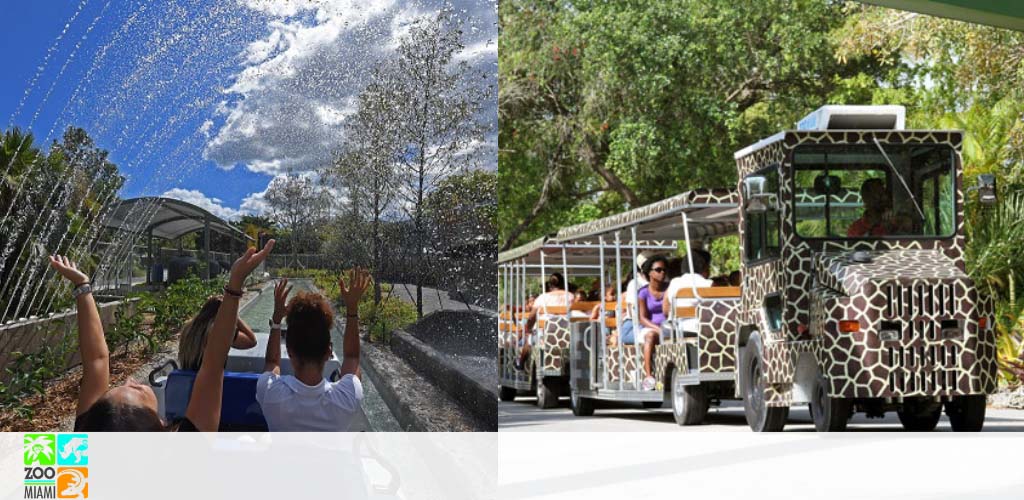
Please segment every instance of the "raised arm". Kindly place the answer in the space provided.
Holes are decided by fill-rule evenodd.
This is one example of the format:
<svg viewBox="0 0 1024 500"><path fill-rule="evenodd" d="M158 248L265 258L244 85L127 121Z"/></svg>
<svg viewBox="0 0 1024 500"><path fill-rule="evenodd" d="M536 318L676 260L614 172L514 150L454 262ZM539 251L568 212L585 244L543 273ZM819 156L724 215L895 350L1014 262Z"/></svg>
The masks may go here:
<svg viewBox="0 0 1024 500"><path fill-rule="evenodd" d="M349 282L347 287L343 276L339 278L339 288L346 307L346 324L343 342L343 360L341 370L341 375L352 374L359 376L360 347L359 330L358 305L363 294L370 282L369 273L363 269L357 268L349 271Z"/></svg>
<svg viewBox="0 0 1024 500"><path fill-rule="evenodd" d="M272 372L280 375L281 344L281 328L272 326L271 329L265 356L265 361L264 372ZM271 320L275 325L279 325L286 315L286 301L292 287L288 286L288 282L287 278L283 278L275 285L274 296L274 310Z"/></svg>
<svg viewBox="0 0 1024 500"><path fill-rule="evenodd" d="M76 300L80 355L83 371L76 413L80 415L86 411L105 394L109 387L109 354L99 314L92 293L80 293ZM88 277L78 269L77 264L62 255L50 256L50 264L59 274L70 281L76 289L89 283Z"/></svg>
<svg viewBox="0 0 1024 500"><path fill-rule="evenodd" d="M222 400L224 367L237 325L237 317L239 302L246 277L269 255L276 240L270 240L262 251L256 252L251 248L235 261L231 269L223 300L219 308L207 341L201 366L196 376L186 413L186 417L202 432L218 431Z"/></svg>
<svg viewBox="0 0 1024 500"><path fill-rule="evenodd" d="M237 324L237 332L231 346L237 349L249 349L256 346L257 342L253 329L239 317Z"/></svg>

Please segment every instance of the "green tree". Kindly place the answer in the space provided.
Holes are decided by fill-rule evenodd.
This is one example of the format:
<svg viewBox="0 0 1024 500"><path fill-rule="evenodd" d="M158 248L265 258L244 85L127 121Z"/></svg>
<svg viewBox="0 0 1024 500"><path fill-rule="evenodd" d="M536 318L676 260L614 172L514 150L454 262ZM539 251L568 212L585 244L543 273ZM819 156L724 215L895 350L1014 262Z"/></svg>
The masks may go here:
<svg viewBox="0 0 1024 500"><path fill-rule="evenodd" d="M571 223L655 201L693 187L729 187L735 184L734 150L793 124L799 117L823 104L848 79L885 73L888 67L878 59L867 56L837 60L831 32L844 24L846 13L842 5L830 2L773 0L754 2L675 0L659 2L604 2L580 0L556 3L537 1L500 3L499 77L501 246L507 248Z"/></svg>

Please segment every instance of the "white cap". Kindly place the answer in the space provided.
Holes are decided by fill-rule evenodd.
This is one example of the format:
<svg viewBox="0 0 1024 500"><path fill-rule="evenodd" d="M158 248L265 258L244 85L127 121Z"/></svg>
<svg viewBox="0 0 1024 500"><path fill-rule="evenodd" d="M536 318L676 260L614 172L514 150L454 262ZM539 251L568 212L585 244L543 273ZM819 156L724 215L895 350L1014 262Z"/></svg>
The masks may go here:
<svg viewBox="0 0 1024 500"><path fill-rule="evenodd" d="M653 251L646 250L639 252L636 261L636 265L638 268L642 268L645 262L650 258L656 255Z"/></svg>

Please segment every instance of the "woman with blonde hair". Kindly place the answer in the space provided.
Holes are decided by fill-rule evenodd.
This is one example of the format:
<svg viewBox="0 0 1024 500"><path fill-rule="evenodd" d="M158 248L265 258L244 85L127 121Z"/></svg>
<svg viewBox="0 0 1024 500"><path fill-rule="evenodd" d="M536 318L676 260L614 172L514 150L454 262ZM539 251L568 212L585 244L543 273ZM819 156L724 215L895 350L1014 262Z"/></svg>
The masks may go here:
<svg viewBox="0 0 1024 500"><path fill-rule="evenodd" d="M207 338L223 299L222 295L213 295L207 299L197 315L184 325L179 341L178 362L180 368L186 370L198 370L201 364L206 346ZM238 318L231 347L238 349L247 349L255 347L257 343L254 332L244 321Z"/></svg>

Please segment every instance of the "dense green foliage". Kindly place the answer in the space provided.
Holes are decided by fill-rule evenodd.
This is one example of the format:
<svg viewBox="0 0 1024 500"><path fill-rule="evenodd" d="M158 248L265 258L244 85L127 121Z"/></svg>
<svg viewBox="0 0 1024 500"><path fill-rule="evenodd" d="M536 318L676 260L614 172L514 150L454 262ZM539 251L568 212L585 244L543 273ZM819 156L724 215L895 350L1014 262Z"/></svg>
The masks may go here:
<svg viewBox="0 0 1024 500"><path fill-rule="evenodd" d="M504 2L498 9L503 32L499 42L500 192L500 239L505 249L566 225L649 203L693 187L728 187L736 184L732 152L793 123L799 117L845 91L863 76L884 73L886 65L874 57L850 57L846 63L837 61L832 32L842 26L845 16L841 6L832 2L775 0L756 2L677 0L658 2L597 2L580 0L554 4L542 1Z"/></svg>
<svg viewBox="0 0 1024 500"><path fill-rule="evenodd" d="M46 152L34 143L33 135L15 128L5 131L0 140L0 163L4 171L0 181L0 218L3 222L0 252L5 260L0 266L0 303L13 316L23 317L45 311L45 306L55 294L60 282L55 279L46 281L41 288L34 286L26 291L26 285L46 271L45 254L65 254L77 261L91 274L96 263L93 256L86 252L87 244L99 234L99 215L106 204L116 199L116 194L125 181L116 166L108 160L108 153L97 146L83 129L68 127L60 142L54 141Z"/></svg>

